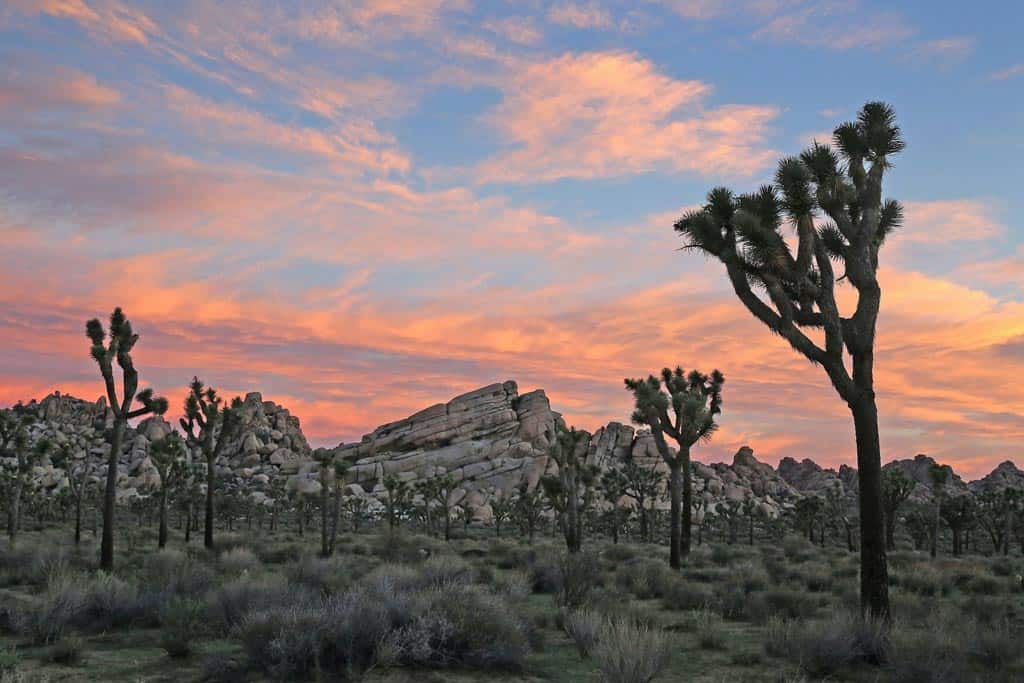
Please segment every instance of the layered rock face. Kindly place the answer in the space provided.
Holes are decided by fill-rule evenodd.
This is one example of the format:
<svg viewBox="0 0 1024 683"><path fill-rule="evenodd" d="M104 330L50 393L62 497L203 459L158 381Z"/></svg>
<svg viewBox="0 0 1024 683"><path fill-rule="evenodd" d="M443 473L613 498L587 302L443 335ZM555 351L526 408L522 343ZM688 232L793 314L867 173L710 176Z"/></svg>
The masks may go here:
<svg viewBox="0 0 1024 683"><path fill-rule="evenodd" d="M360 443L341 445L334 450L335 457L353 463L348 476L351 492L361 495L383 496L383 478L389 474L411 483L437 475L450 474L460 483L454 503L484 510L491 496L509 494L525 480L531 488L546 473L555 467L547 455L558 424L563 424L560 414L552 411L547 396L540 390L520 395L516 383L509 381L485 387L458 397L445 404L434 405L403 420L383 425L364 437Z"/></svg>

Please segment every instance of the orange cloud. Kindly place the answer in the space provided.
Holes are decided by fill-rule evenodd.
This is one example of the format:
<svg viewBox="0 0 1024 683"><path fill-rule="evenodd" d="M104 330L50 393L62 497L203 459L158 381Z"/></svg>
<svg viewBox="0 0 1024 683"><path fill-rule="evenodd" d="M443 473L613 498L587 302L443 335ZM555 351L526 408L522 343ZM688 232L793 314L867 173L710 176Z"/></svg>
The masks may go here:
<svg viewBox="0 0 1024 683"><path fill-rule="evenodd" d="M680 81L659 72L652 63L630 52L568 54L551 61L529 65L518 72L503 86L504 100L488 118L509 142L510 149L483 163L479 177L487 182L552 180L566 177L593 178L661 170L747 175L766 166L774 154L763 146L768 124L779 112L772 106L734 105L709 108L702 106L711 88L701 81Z"/></svg>

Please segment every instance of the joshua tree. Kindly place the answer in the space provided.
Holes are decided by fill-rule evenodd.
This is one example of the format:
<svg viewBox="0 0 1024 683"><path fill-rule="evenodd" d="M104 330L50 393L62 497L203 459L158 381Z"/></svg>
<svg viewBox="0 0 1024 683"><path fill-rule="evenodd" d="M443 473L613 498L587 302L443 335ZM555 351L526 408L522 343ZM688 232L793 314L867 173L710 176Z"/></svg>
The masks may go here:
<svg viewBox="0 0 1024 683"><path fill-rule="evenodd" d="M204 532L204 546L209 549L213 549L214 515L214 493L216 486L215 462L221 454L227 442L234 437L240 422L241 398L235 397L231 402L230 406L225 404L213 387L207 388L198 377L194 377L189 386L189 392L184 401L184 417L179 421L190 447L200 449L206 461L206 490Z"/></svg>
<svg viewBox="0 0 1024 683"><path fill-rule="evenodd" d="M742 512L747 521L748 531L748 545L753 546L754 544L755 526L756 520L762 516L762 510L759 504L751 492L748 492L742 504Z"/></svg>
<svg viewBox="0 0 1024 683"><path fill-rule="evenodd" d="M618 544L620 529L623 525L623 512L621 501L627 494L627 481L621 470L617 468L610 468L603 473L599 481L599 488L602 496L610 508L610 528L614 544Z"/></svg>
<svg viewBox="0 0 1024 683"><path fill-rule="evenodd" d="M626 461L621 470L625 483L624 495L632 499L637 505L640 524L640 536L643 541L650 541L650 521L649 508L657 498L662 485L662 474L652 468L642 467L631 459Z"/></svg>
<svg viewBox="0 0 1024 683"><path fill-rule="evenodd" d="M185 541L186 545L191 541L191 534L193 530L198 528L196 514L196 502L202 493L201 486L205 472L202 464L193 462L187 469L186 475L181 482L181 487L185 493L186 507Z"/></svg>
<svg viewBox="0 0 1024 683"><path fill-rule="evenodd" d="M182 438L174 431L165 436L150 443L149 456L160 477L159 504L159 519L158 548L162 549L166 546L168 534L167 523L167 501L169 492L179 486L182 480L187 476L188 468L186 457L186 446Z"/></svg>
<svg viewBox="0 0 1024 683"><path fill-rule="evenodd" d="M333 502L331 528L328 546L328 556L334 555L335 550L338 530L347 473L350 468L350 462L342 460L336 460L333 464Z"/></svg>
<svg viewBox="0 0 1024 683"><path fill-rule="evenodd" d="M75 527L74 536L74 542L77 547L80 543L81 537L82 506L89 484L89 478L91 474L91 470L86 459L79 463L75 462L70 444L65 443L60 446L55 464L64 469L67 478L71 501L74 506Z"/></svg>
<svg viewBox="0 0 1024 683"><path fill-rule="evenodd" d="M500 539L502 524L511 519L514 512L515 501L510 497L505 495L500 496L493 492L490 500L490 504L492 512L492 516L495 526L495 536Z"/></svg>
<svg viewBox="0 0 1024 683"><path fill-rule="evenodd" d="M885 522L886 544L887 550L895 551L895 528L898 511L900 507L909 497L916 486L916 482L908 478L901 469L894 467L883 471L881 485L883 510Z"/></svg>
<svg viewBox="0 0 1024 683"><path fill-rule="evenodd" d="M165 398L155 396L152 389L138 390L138 375L131 354L139 338L119 306L110 316L109 339L106 345L107 333L98 319L91 319L86 324L86 334L91 342L91 355L98 365L105 384L107 401L113 416L113 424L109 439L110 443L103 506L103 529L101 547L100 568L108 572L113 570L114 556L114 524L117 477L117 466L128 421L150 414L163 415L169 406ZM122 373L122 395L119 400L115 383L115 360ZM131 406L136 400L143 406L131 411Z"/></svg>
<svg viewBox="0 0 1024 683"><path fill-rule="evenodd" d="M450 527L452 511L452 500L457 484L454 476L450 474L436 475L419 483L416 488L423 497L426 510L428 527L432 526L430 519L431 507L436 505L442 515L443 533L445 542L450 540Z"/></svg>
<svg viewBox="0 0 1024 683"><path fill-rule="evenodd" d="M398 526L401 519L408 511L412 497L412 489L406 481L400 480L395 474L389 474L384 477L383 482L386 492L385 505L389 531L393 533Z"/></svg>
<svg viewBox="0 0 1024 683"><path fill-rule="evenodd" d="M914 545L914 550L922 550L932 537L933 511L925 504L915 505L905 514L905 523L908 532Z"/></svg>
<svg viewBox="0 0 1024 683"><path fill-rule="evenodd" d="M992 542L994 553L1008 553L1012 530L1013 514L1019 499L1019 494L1015 489L1008 488L1000 490L991 489L984 491L977 496L977 520L979 524L988 534Z"/></svg>
<svg viewBox="0 0 1024 683"><path fill-rule="evenodd" d="M953 557L961 556L963 549L962 540L964 530L973 525L975 517L975 507L973 497L967 494L950 496L943 505L940 513L943 520L951 530L953 539Z"/></svg>
<svg viewBox="0 0 1024 683"><path fill-rule="evenodd" d="M333 555L336 542L341 506L341 502L345 481L345 476L349 468L349 463L341 460L335 460L334 454L330 449L318 448L313 452L313 458L319 463L319 482L321 486L321 498L320 502L321 516L321 557L329 557Z"/></svg>
<svg viewBox="0 0 1024 683"><path fill-rule="evenodd" d="M560 427L549 451L550 456L558 465L558 476L546 476L541 479L541 485L552 506L559 513L559 520L569 553L579 553L582 540L582 502L580 498L581 489L589 489L595 478L595 472L587 466L585 461L590 446L591 434L585 431Z"/></svg>
<svg viewBox="0 0 1024 683"><path fill-rule="evenodd" d="M343 498L342 504L345 511L351 521L351 529L353 533L359 533L360 523L367 513L368 509L368 502L362 497L358 495L353 495Z"/></svg>
<svg viewBox="0 0 1024 683"><path fill-rule="evenodd" d="M685 248L699 250L722 261L737 297L754 316L814 364L820 365L852 413L856 435L860 504L861 548L861 608L873 616L888 621L890 616L881 488L881 457L873 373L876 324L882 295L877 276L879 250L888 235L902 223L902 207L894 200L882 200L882 180L892 157L902 151L905 145L892 108L882 102L869 102L860 110L857 121L841 124L832 136L839 152L816 142L800 156L780 160L774 186L764 186L756 193L737 196L724 187L711 190L704 208L686 213L674 226L686 240ZM853 313L844 318L840 313L834 288L840 280L856 289L858 301ZM784 218L795 227L798 245L795 257L782 232ZM821 330L824 344L817 343L807 330ZM832 260L841 264L845 271L837 281ZM819 211L827 217L828 223L815 225ZM853 369L847 367L846 353Z"/></svg>
<svg viewBox="0 0 1024 683"><path fill-rule="evenodd" d="M670 468L670 566L677 570L681 564L681 555L689 555L691 544L692 502L692 478L690 462L690 448L699 441L710 439L717 427L715 418L721 411L721 391L725 378L717 369L708 375L693 370L687 375L680 366L673 370L664 368L660 380L652 375L645 379L625 379L626 388L633 393L635 400L634 422L649 426L660 456ZM671 437L678 445L678 451L672 455L665 436Z"/></svg>
<svg viewBox="0 0 1024 683"><path fill-rule="evenodd" d="M811 543L814 543L814 528L816 523L820 518L824 507L822 498L816 495L808 495L798 500L795 507L796 523L797 527L804 532ZM821 532L822 538L824 535L824 530L822 527Z"/></svg>
<svg viewBox="0 0 1024 683"><path fill-rule="evenodd" d="M853 536L853 530L854 524L850 517L844 494L842 484L836 480L831 487L825 491L825 506L829 519L843 527L848 552L854 552L855 548Z"/></svg>
<svg viewBox="0 0 1024 683"><path fill-rule="evenodd" d="M21 525L21 504L29 492L29 475L33 467L50 452L51 442L44 437L37 439L30 448L28 430L35 420L26 415L17 420L5 412L4 417L0 418L0 445L13 453L14 459L12 471L6 474L7 484L4 488L8 502L8 531L9 545L12 549L15 545L17 533Z"/></svg>
<svg viewBox="0 0 1024 683"><path fill-rule="evenodd" d="M515 515L522 529L528 536L529 543L532 545L537 524L540 520L545 508L544 499L540 491L536 488L532 490L528 487L528 482L524 481L519 486L518 494L515 504Z"/></svg>
<svg viewBox="0 0 1024 683"><path fill-rule="evenodd" d="M946 484L949 481L952 470L947 466L941 466L937 464L933 464L929 469L928 473L932 483L932 493L934 512L931 536L930 554L933 559L937 556L937 550L940 527L941 512L944 489Z"/></svg>

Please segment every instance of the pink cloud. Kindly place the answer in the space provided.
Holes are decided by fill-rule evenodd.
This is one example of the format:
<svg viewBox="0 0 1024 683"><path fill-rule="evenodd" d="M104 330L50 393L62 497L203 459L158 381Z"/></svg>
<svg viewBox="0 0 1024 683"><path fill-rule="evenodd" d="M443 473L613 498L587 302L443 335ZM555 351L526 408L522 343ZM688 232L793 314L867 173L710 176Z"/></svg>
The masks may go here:
<svg viewBox="0 0 1024 683"><path fill-rule="evenodd" d="M979 241L997 238L1005 235L1005 227L994 217L995 209L991 202L980 200L953 199L949 200L915 201L905 202L905 226L900 232L902 242L941 244L962 241Z"/></svg>
<svg viewBox="0 0 1024 683"><path fill-rule="evenodd" d="M569 177L594 178L661 170L748 175L764 167L774 154L763 145L769 123L778 113L774 107L749 105L703 106L711 86L696 80L680 81L659 72L652 63L632 53L606 52L566 55L550 61L527 66L503 83L504 101L487 117L509 142L510 149L483 163L479 176L486 181L537 181Z"/></svg>
<svg viewBox="0 0 1024 683"><path fill-rule="evenodd" d="M148 43L153 36L159 33L159 28L155 22L142 11L115 0L34 0L11 0L10 9L26 14L42 14L74 21L97 37L108 42L125 42L143 44Z"/></svg>

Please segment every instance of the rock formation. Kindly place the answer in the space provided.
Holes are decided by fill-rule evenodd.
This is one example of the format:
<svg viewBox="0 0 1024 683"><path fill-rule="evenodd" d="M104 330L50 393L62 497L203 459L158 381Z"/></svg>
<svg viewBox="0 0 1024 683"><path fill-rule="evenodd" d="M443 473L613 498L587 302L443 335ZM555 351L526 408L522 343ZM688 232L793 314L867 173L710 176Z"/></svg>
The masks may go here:
<svg viewBox="0 0 1024 683"><path fill-rule="evenodd" d="M451 474L459 484L452 504L471 508L479 519L489 519L491 498L510 494L523 484L534 488L542 476L558 472L547 452L557 428L565 424L541 389L520 395L514 381L487 386L425 409L405 419L380 426L356 443L338 445L332 454L351 463L347 487L352 494L364 497L378 510L386 474L412 483L440 474ZM226 445L215 467L227 489L242 492L257 504L271 504L275 480L283 482L286 493L311 496L320 493L319 469L296 416L257 393L249 393L243 403L240 431ZM774 516L804 495L822 493L839 483L852 504L857 490L857 470L844 465L837 470L822 468L810 459L783 458L777 469L757 460L752 449L743 446L729 463L694 463L694 488L711 512L724 503L756 499L765 515ZM91 403L57 392L21 408L39 416L31 437L49 436L56 444L70 444L72 460L92 465L94 481L103 477L108 447L106 437L112 418L103 398ZM149 417L128 430L119 462L119 500L149 495L159 481L148 455L148 445L173 429L162 417ZM630 459L642 465L666 471L649 432L614 421L594 432L586 462L604 470ZM967 484L955 473L946 487L952 493L968 493L1009 486L1024 487L1024 472L1007 460L981 480ZM898 468L919 484L912 497L930 500L932 458L920 454L916 458L889 462L885 469ZM33 478L42 489L55 492L67 485L65 473L48 457L34 469Z"/></svg>

